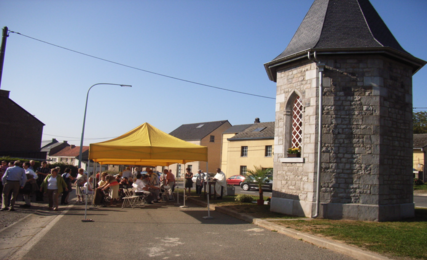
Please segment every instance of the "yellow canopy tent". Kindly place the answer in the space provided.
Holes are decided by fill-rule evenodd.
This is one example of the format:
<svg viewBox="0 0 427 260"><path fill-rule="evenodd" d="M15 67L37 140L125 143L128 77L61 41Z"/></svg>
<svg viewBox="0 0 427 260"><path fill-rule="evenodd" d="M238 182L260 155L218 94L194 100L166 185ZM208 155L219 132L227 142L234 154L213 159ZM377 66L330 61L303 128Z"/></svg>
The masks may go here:
<svg viewBox="0 0 427 260"><path fill-rule="evenodd" d="M147 123L145 123L132 130L114 139L98 143L90 144L89 159L104 165L106 164L125 165L160 166L167 166L176 163L185 163L193 161L207 161L207 147L201 146L187 142L172 136L158 129Z"/></svg>

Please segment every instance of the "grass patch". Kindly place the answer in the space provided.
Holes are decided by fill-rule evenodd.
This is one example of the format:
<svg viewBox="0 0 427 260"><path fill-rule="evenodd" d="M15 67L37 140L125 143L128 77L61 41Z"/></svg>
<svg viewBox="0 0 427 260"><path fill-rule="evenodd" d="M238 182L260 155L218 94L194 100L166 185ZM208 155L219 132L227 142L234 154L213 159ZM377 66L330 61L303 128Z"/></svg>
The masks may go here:
<svg viewBox="0 0 427 260"><path fill-rule="evenodd" d="M427 191L427 184L424 184L420 185L414 185L414 190L418 190Z"/></svg>
<svg viewBox="0 0 427 260"><path fill-rule="evenodd" d="M319 219L307 221L300 220L292 221L281 221L276 223L301 231L315 234L319 234L373 251L380 253L385 253L397 256L408 257L423 259L427 259L426 240L427 242L427 209L415 209L416 218L404 221L388 222L369 222L341 220L333 220Z"/></svg>

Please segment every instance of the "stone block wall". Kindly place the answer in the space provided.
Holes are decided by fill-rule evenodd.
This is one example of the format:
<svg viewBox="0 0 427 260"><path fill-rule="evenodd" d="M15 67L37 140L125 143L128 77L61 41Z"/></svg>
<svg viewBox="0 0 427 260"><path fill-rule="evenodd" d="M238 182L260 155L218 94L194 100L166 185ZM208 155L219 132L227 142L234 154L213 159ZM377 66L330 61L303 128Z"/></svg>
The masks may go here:
<svg viewBox="0 0 427 260"><path fill-rule="evenodd" d="M359 55L353 57L349 56L345 57L339 56L322 59L328 66L341 70L341 72L327 68L324 73L323 110L322 121L321 202L325 204L330 203L325 209L335 207L339 204L359 204L359 215L356 210L347 216L342 212L335 214L327 210L323 213L326 217L339 218L343 217L360 219L360 212L366 209L362 205L376 205L370 215L362 218L368 220L391 220L413 215L412 190L412 75L410 67L382 56L367 56ZM405 207L405 212L401 212L400 207Z"/></svg>
<svg viewBox="0 0 427 260"><path fill-rule="evenodd" d="M271 205L271 210L288 214L304 216L312 216L315 186L315 171L316 163L315 152L316 148L317 102L317 73L316 64L312 61L307 60L283 67L277 72L277 87L276 110L275 133L274 160L273 193ZM291 124L290 126L292 110L291 108L292 98L296 94L301 97L303 105L303 131L301 151L301 159L297 160L291 158L287 158L287 149L291 147L290 140Z"/></svg>
<svg viewBox="0 0 427 260"><path fill-rule="evenodd" d="M330 55L318 56L318 60L326 64L323 83L322 143L321 164L321 205L320 216L327 218L342 218L379 221L399 219L412 216L414 212L412 189L412 71L409 66L381 55ZM318 87L317 66L311 59L282 66L277 73L277 89L273 196L270 210L289 214L311 216L314 208L316 185L316 160ZM303 120L303 140L301 161L286 159L286 151L289 146L290 133L288 101L292 98L294 92L302 98L304 107Z"/></svg>

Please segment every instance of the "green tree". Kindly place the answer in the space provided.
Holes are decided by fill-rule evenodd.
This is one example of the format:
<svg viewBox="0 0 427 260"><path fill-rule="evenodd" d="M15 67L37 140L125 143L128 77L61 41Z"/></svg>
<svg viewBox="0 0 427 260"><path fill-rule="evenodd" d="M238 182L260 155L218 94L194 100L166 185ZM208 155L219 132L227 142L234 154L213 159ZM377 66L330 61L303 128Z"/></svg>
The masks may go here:
<svg viewBox="0 0 427 260"><path fill-rule="evenodd" d="M414 112L413 115L413 132L414 134L427 133L427 112L423 111L419 111L421 112Z"/></svg>
<svg viewBox="0 0 427 260"><path fill-rule="evenodd" d="M264 169L260 166L260 167L253 166L255 170L248 170L246 175L252 177L252 182L255 182L259 189L259 201L262 201L262 205L263 203L263 193L262 186L265 182L268 177L268 176L272 174L272 168Z"/></svg>

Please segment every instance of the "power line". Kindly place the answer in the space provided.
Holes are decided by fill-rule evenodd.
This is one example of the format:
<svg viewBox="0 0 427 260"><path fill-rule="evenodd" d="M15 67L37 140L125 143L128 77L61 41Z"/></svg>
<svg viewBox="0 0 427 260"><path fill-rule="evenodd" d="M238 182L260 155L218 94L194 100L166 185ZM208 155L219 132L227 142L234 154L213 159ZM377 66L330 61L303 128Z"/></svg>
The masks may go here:
<svg viewBox="0 0 427 260"><path fill-rule="evenodd" d="M235 93L253 96L263 98L270 99L274 99L276 98L253 94L239 91L223 88L210 85L193 81L180 78L159 73L147 70L132 66L117 62L109 60L92 55L81 52L64 47L44 41L33 37L9 30L9 32L17 34L37 41L66 50L72 52L89 57L107 62L121 66L141 71L159 76L168 78L189 83L216 89Z"/></svg>

